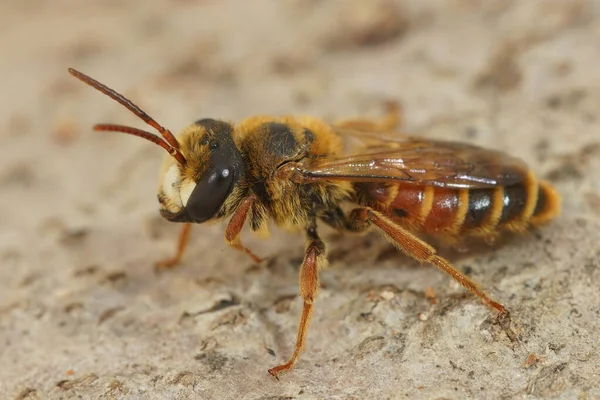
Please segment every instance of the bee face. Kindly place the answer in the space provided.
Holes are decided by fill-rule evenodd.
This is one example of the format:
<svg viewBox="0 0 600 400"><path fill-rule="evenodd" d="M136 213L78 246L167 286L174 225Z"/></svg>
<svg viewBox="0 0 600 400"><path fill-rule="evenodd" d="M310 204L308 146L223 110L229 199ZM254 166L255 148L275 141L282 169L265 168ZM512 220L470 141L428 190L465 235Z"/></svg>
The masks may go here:
<svg viewBox="0 0 600 400"><path fill-rule="evenodd" d="M188 161L185 166L178 165L172 158L167 159L160 185L158 198L161 205L160 214L169 221L201 223L218 216L226 200L237 182L243 176L243 167L241 155L234 143L231 135L233 131L232 126L224 122L208 119L198 121L183 132L179 139L182 153Z"/></svg>

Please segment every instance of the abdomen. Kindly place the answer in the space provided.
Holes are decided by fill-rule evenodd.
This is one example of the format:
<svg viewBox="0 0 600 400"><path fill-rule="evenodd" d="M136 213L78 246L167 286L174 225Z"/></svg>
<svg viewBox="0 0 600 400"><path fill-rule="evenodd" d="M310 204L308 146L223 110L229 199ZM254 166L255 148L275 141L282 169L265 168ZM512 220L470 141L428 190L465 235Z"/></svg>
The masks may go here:
<svg viewBox="0 0 600 400"><path fill-rule="evenodd" d="M423 186L412 184L383 185L375 183L358 187L359 198L370 204L366 204L382 211L398 222L412 230L449 238L464 236L476 236L493 239L500 231L522 232L551 220L560 212L560 197L548 182L538 180L530 172L521 183L510 186L478 189L460 189Z"/></svg>

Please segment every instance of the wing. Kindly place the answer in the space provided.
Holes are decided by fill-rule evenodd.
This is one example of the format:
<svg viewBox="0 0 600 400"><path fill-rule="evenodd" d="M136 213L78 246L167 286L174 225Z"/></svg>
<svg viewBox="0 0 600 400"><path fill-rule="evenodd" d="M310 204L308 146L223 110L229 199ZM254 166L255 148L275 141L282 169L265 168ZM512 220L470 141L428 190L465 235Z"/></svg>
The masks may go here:
<svg viewBox="0 0 600 400"><path fill-rule="evenodd" d="M386 136L382 137L364 132L354 135L349 131L344 130L343 134L360 138L364 145L361 152L342 157L317 161L302 170L302 174L309 180L323 179L328 180L343 180L357 182L373 182L400 181L422 185L459 188L486 188L498 186L509 186L523 181L528 171L527 165L521 160L498 151L490 150L460 142L433 140L411 137L398 137Z"/></svg>

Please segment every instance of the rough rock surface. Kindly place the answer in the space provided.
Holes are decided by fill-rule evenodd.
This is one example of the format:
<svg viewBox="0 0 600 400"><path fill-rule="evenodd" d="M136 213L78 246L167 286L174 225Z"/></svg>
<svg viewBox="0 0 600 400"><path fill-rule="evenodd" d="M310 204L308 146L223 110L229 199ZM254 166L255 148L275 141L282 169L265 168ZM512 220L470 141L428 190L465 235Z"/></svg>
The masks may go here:
<svg viewBox="0 0 600 400"><path fill-rule="evenodd" d="M325 1L321 0L126 1L11 0L0 3L1 88L0 118L0 398L256 399L513 398L600 398L600 67L600 5L598 1L564 0ZM406 131L423 136L463 140L511 152L527 160L538 174L554 182L564 198L564 214L549 227L492 251L450 256L456 264L512 310L515 338L509 338L495 322L494 314L436 269L420 266L395 252L377 236L341 237L327 230L331 267L321 273L322 285L305 352L297 367L278 381L269 376L266 369L286 360L293 348L300 309L296 274L303 252L303 238L278 232L267 242L248 236L247 244L270 260L258 266L222 243L223 225L195 227L191 248L180 269L154 274L153 263L173 252L179 227L160 219L154 194L162 150L144 141L116 134L91 132L93 122L114 122L145 127L125 109L68 76L66 67L76 67L124 93L173 132L202 116L236 120L254 114L310 114L330 119L351 116L378 116L382 99L395 98L404 103Z"/></svg>

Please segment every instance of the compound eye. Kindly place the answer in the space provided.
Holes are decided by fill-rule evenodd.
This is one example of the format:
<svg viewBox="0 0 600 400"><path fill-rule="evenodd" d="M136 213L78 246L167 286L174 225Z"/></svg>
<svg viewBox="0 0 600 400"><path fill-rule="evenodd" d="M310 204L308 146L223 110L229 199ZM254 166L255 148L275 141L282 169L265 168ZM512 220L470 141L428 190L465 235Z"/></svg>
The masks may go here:
<svg viewBox="0 0 600 400"><path fill-rule="evenodd" d="M232 189L234 178L233 170L228 164L227 160L221 155L213 153L211 167L201 178L197 183L190 196L186 206L187 214L196 222L203 222L212 218L216 215L219 210Z"/></svg>

